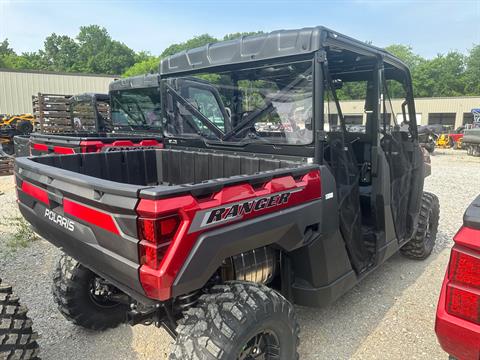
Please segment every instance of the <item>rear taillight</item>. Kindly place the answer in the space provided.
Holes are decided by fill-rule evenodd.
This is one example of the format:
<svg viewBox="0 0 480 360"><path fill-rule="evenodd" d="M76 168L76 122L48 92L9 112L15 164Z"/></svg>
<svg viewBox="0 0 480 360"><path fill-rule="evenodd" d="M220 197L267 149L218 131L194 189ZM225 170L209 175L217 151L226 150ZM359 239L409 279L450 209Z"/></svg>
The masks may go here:
<svg viewBox="0 0 480 360"><path fill-rule="evenodd" d="M140 253L140 264L145 265L156 270L160 267L161 260L162 260L180 225L180 217L177 215L172 215L154 219L141 217L138 220L138 229L140 241L139 249Z"/></svg>
<svg viewBox="0 0 480 360"><path fill-rule="evenodd" d="M454 247L451 253L451 257L449 267L449 280L458 284L459 284L480 289L480 255L470 250Z"/></svg>
<svg viewBox="0 0 480 360"><path fill-rule="evenodd" d="M456 316L475 323L480 324L479 313L480 297L477 293L463 288L457 287L452 284L447 284L447 312L452 315Z"/></svg>
<svg viewBox="0 0 480 360"><path fill-rule="evenodd" d="M478 324L480 324L480 252L470 247L463 246L470 243L480 243L480 231L476 231L472 229L462 228L455 238L456 245L452 248L448 272L448 280L446 290L446 311L450 314ZM465 241L464 237L467 232L469 236L469 241ZM479 238L475 239L470 238L472 235ZM474 231L465 232L466 229Z"/></svg>

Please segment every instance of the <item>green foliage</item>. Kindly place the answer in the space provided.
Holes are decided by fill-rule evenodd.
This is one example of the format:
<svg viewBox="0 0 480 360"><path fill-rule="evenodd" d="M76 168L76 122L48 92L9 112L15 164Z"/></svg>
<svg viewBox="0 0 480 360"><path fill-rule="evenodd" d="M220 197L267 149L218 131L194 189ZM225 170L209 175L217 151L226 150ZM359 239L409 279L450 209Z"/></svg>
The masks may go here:
<svg viewBox="0 0 480 360"><path fill-rule="evenodd" d="M228 34L226 34L223 38L224 42L226 40L231 40L239 38L245 36L259 35L265 33L262 31L258 31L256 32L239 32Z"/></svg>
<svg viewBox="0 0 480 360"><path fill-rule="evenodd" d="M466 59L466 69L464 74L465 90L466 95L480 95L480 45L476 45L470 50L469 55Z"/></svg>
<svg viewBox="0 0 480 360"><path fill-rule="evenodd" d="M161 57L169 56L185 50L191 49L205 45L209 43L216 42L219 40L213 37L208 34L201 34L203 35L196 36L190 39L183 43L173 44L168 47L162 52Z"/></svg>
<svg viewBox="0 0 480 360"><path fill-rule="evenodd" d="M358 99L365 99L367 86L366 82L354 82L352 83L347 83L343 84L342 88L337 90L336 92L339 100Z"/></svg>
<svg viewBox="0 0 480 360"><path fill-rule="evenodd" d="M0 45L0 66L15 69L31 69L70 72L100 73L111 74L120 74L133 65L137 60L146 57L144 52L137 54L126 45L111 38L106 29L97 25L81 26L79 33L75 39L65 35L50 34L45 40L43 49L36 52L18 55L9 48L8 40L4 40Z"/></svg>
<svg viewBox="0 0 480 360"><path fill-rule="evenodd" d="M412 72L414 81L414 88L417 95L421 97L430 96L457 96L465 94L464 72L465 70L465 57L461 54L457 52L450 52L445 55L438 54L434 59L426 61L421 64Z"/></svg>
<svg viewBox="0 0 480 360"><path fill-rule="evenodd" d="M78 57L80 71L90 73L120 74L135 63L135 55L134 51L122 43L115 40L112 40L106 29L97 25L81 26L80 31L76 38L79 44Z"/></svg>
<svg viewBox="0 0 480 360"><path fill-rule="evenodd" d="M8 39L4 39L0 44L0 56L11 55L15 54L14 50L9 47L9 43Z"/></svg>
<svg viewBox="0 0 480 360"><path fill-rule="evenodd" d="M47 37L44 43L44 50L40 50L39 55L43 62L45 62L47 69L55 71L79 71L78 64L78 55L80 47L78 43L73 39L65 35L60 36L54 33Z"/></svg>
<svg viewBox="0 0 480 360"><path fill-rule="evenodd" d="M208 34L196 36L184 42L173 44L166 48L159 57L144 51L136 53L126 45L112 38L106 29L97 25L81 26L78 35L74 38L64 35L52 34L45 39L42 50L34 52L16 54L10 46L8 38L0 42L0 68L47 70L66 72L75 72L117 74L128 76L157 72L161 58L220 40ZM472 95L480 96L480 45L474 45L466 56L456 51L440 54L432 59L426 59L415 53L410 45L392 44L385 49L390 52L407 64L412 74L414 91L417 97ZM354 99L364 97L366 89L363 83L356 84L346 84L338 92L339 99ZM260 32L241 32L226 34L221 40L231 40L244 36L255 35L264 33ZM401 96L403 91L398 83L391 88L391 97Z"/></svg>
<svg viewBox="0 0 480 360"><path fill-rule="evenodd" d="M30 243L38 239L38 237L28 222L21 216L15 216L13 217L5 218L0 221L0 225L8 229L7 246L9 250L13 252L20 248L24 248L30 245Z"/></svg>
<svg viewBox="0 0 480 360"><path fill-rule="evenodd" d="M145 74L150 73L154 73L158 72L159 66L160 58L151 56L141 61L137 62L123 73L123 77L127 77Z"/></svg>
<svg viewBox="0 0 480 360"><path fill-rule="evenodd" d="M384 48L389 52L400 59L411 69L413 69L425 61L422 57L414 53L411 46L409 46L398 44L394 44Z"/></svg>

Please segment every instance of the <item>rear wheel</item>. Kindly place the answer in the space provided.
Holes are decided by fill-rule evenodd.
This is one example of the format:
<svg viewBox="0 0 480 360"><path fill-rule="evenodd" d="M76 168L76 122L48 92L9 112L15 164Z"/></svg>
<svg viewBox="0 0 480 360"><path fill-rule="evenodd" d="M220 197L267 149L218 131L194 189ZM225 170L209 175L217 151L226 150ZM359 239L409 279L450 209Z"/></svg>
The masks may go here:
<svg viewBox="0 0 480 360"><path fill-rule="evenodd" d="M20 305L19 298L12 293L12 287L5 284L0 280L0 359L37 359L39 348L36 340L38 336L32 329L32 320L27 315L27 307Z"/></svg>
<svg viewBox="0 0 480 360"><path fill-rule="evenodd" d="M55 270L53 280L53 291L54 299L57 304L60 311L65 318L75 324L82 327L98 331L116 327L126 320L127 305L111 300L111 295L119 291L113 286L106 284L104 280L69 256L67 255L62 255Z"/></svg>
<svg viewBox="0 0 480 360"><path fill-rule="evenodd" d="M298 359L297 351L299 328L294 312L293 306L281 295L268 287L259 284L235 281L213 287L209 293L201 296L196 307L189 309L184 315L177 328L178 335L173 353L169 356L171 360L227 360L249 360L257 359L274 360L291 360Z"/></svg>
<svg viewBox="0 0 480 360"><path fill-rule="evenodd" d="M400 250L403 255L410 258L419 260L427 258L433 250L435 243L438 228L439 216L439 202L437 196L431 193L425 192L423 194L421 207L419 217L417 230L412 239L406 244Z"/></svg>

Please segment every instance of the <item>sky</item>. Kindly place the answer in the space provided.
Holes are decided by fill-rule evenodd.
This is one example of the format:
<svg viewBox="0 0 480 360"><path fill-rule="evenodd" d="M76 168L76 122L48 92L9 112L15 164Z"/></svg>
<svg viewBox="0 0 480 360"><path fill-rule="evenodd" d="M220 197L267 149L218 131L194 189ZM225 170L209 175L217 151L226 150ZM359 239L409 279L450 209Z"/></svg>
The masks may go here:
<svg viewBox="0 0 480 360"><path fill-rule="evenodd" d="M104 26L113 38L124 43L136 51L145 50L156 56L172 43L182 42L196 35L207 33L218 38L228 33L262 30L266 32L281 29L292 29L319 25L323 25L363 41L370 41L377 46L384 47L394 43L410 45L416 53L428 58L453 50L465 52L475 44L480 44L480 0L427 0L419 1L397 0L316 0L256 0L223 0L170 0L166 1L78 0L74 1L62 0L0 0L0 41L7 37L15 52L34 51L42 48L45 37L53 33L75 37L80 26L94 24Z"/></svg>

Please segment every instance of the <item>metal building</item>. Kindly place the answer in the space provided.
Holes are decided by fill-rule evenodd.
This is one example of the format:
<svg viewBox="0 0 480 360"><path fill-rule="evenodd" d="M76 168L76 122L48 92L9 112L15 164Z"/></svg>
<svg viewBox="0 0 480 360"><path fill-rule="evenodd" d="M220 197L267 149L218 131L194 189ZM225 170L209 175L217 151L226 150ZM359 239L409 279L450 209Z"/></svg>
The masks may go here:
<svg viewBox="0 0 480 360"><path fill-rule="evenodd" d="M11 114L32 113L32 96L38 93L61 94L78 94L87 92L108 93L108 89L109 83L118 77L109 75L62 73L50 72L0 69L0 114L4 113Z"/></svg>
<svg viewBox="0 0 480 360"><path fill-rule="evenodd" d="M459 97L416 98L415 102L417 123L423 125L430 125L439 124L457 128L465 124L473 122L473 115L470 111L475 108L480 108L480 96L461 96ZM364 110L365 100L342 100L341 107L347 123L356 124L360 124L365 123L366 117ZM402 99L392 99L392 108L399 123L403 122L403 117L401 109Z"/></svg>

